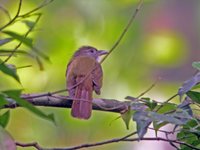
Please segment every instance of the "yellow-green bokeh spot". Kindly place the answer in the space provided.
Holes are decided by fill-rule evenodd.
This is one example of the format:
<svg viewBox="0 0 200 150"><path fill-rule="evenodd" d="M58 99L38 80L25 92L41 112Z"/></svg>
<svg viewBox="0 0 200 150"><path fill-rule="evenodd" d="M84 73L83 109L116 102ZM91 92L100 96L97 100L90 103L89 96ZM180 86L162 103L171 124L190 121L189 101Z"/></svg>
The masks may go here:
<svg viewBox="0 0 200 150"><path fill-rule="evenodd" d="M159 66L169 66L169 67L180 64L185 58L187 53L186 48L185 42L184 41L181 37L176 34L165 32L164 33L160 32L162 33L157 33L148 37L147 40L144 45L144 51L145 57L144 59L150 63L156 64Z"/></svg>

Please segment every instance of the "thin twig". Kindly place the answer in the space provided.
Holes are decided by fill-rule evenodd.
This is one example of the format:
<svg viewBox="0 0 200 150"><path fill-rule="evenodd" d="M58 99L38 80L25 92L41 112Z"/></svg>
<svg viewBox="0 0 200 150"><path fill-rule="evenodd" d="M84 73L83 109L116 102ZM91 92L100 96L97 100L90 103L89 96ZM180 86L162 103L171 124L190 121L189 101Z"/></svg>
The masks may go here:
<svg viewBox="0 0 200 150"><path fill-rule="evenodd" d="M173 147L177 149L179 149L174 143L170 141L169 144ZM168 140L170 140L167 133L165 133L167 141Z"/></svg>
<svg viewBox="0 0 200 150"><path fill-rule="evenodd" d="M20 41L19 43L11 53L3 62L4 63L6 63L15 53L21 45L22 45L23 41ZM35 26L30 27L29 29L24 36L25 39L34 28ZM41 14L39 14L35 22L35 25L37 24L41 16Z"/></svg>
<svg viewBox="0 0 200 150"><path fill-rule="evenodd" d="M19 43L8 56L2 63L6 63L15 53L20 46L21 46L23 42L21 40Z"/></svg>
<svg viewBox="0 0 200 150"><path fill-rule="evenodd" d="M52 96L56 94L62 93L67 91L67 89L62 89L64 90L59 90L57 91L44 93L35 95L30 95L29 97L29 94L23 98L25 98L30 99L43 97L48 96Z"/></svg>
<svg viewBox="0 0 200 150"><path fill-rule="evenodd" d="M43 4L41 4L37 7L30 11L22 15L19 15L19 17L23 17L21 18L26 17L32 14L42 8L53 2L55 0L46 0L41 3Z"/></svg>
<svg viewBox="0 0 200 150"><path fill-rule="evenodd" d="M155 87L159 79L158 77L155 82L146 90L143 92L138 96L135 98L138 99L139 98L150 91L153 87Z"/></svg>
<svg viewBox="0 0 200 150"><path fill-rule="evenodd" d="M62 150L60 149L66 150L71 149L69 150L75 149L79 149L83 147L79 146L78 146L70 148L42 148L37 142L25 143L15 142L16 145L20 147L33 147L37 149L38 150ZM138 133L136 132L132 132L134 133L131 133L121 138L118 138L119 141L124 140ZM115 140L117 140L116 138ZM91 147L90 145L89 147Z"/></svg>
<svg viewBox="0 0 200 150"><path fill-rule="evenodd" d="M167 131L159 129L160 130L156 130L156 131L164 133L167 134L174 134L175 132L179 132L177 131ZM153 130L155 131L155 129L150 127L148 127L148 129Z"/></svg>
<svg viewBox="0 0 200 150"><path fill-rule="evenodd" d="M16 146L23 147L33 147L37 149L38 150L42 150L43 148L36 142L29 143L25 143L15 142Z"/></svg>
<svg viewBox="0 0 200 150"><path fill-rule="evenodd" d="M29 53L24 50L19 50L19 49L14 53L17 54L15 53L19 54L26 55L32 58L35 57L30 53ZM0 48L0 53L7 54L8 53L9 54L13 52L13 50L1 49Z"/></svg>
<svg viewBox="0 0 200 150"><path fill-rule="evenodd" d="M173 142L171 143L181 144L187 146L188 148L192 148L192 150L200 150L200 148L194 147L194 146L184 142L176 140L172 140L159 137L154 138L148 137L144 138L140 138L142 139L136 138L125 139L122 141L131 141L129 142L141 140L142 141L159 141L170 142L168 143Z"/></svg>
<svg viewBox="0 0 200 150"><path fill-rule="evenodd" d="M108 54L101 60L100 64L102 64L105 60L115 49L119 44L124 36L127 32L133 22L137 15L143 3L143 0L140 0L138 5L137 6L136 10L134 10L134 12L130 19L128 23L117 40L110 50Z"/></svg>
<svg viewBox="0 0 200 150"><path fill-rule="evenodd" d="M38 150L75 150L79 149L95 147L108 144L120 142L126 142L143 141L161 141L171 143L174 145L175 144L180 144L188 147L194 150L200 150L200 148L198 148L194 146L184 142L176 140L167 139L159 137L151 138L153 137L137 138L129 138L128 139L129 135L121 138L116 138L108 140L107 140L100 142L84 144L77 146L66 148L43 148L36 143L35 142L31 143L29 143L25 144L16 142L16 145L22 147L34 147ZM135 133L134 131L130 136L134 135Z"/></svg>
<svg viewBox="0 0 200 150"><path fill-rule="evenodd" d="M44 0L41 4L32 10L30 11L20 15L19 13L18 17L11 23L13 23L23 20L23 19L31 16L35 16L36 14L36 16L41 13L37 13L35 12L49 4L50 3L54 1L55 0Z"/></svg>
<svg viewBox="0 0 200 150"><path fill-rule="evenodd" d="M9 11L7 9L0 5L0 9L8 16L9 20L11 20L11 17Z"/></svg>
<svg viewBox="0 0 200 150"><path fill-rule="evenodd" d="M120 138L116 138L108 140L101 142L93 143L89 144L85 144L77 146L66 148L56 148L56 150L75 150L84 148L88 147L86 148L90 147L94 147L98 146L112 143L117 142L119 142L125 140L130 137L138 133L136 132L134 132L132 133Z"/></svg>
<svg viewBox="0 0 200 150"><path fill-rule="evenodd" d="M19 0L19 3L17 12L13 19L12 19L6 24L0 28L0 32L1 31L5 28L13 23L18 17L20 13L22 4L22 0Z"/></svg>
<svg viewBox="0 0 200 150"><path fill-rule="evenodd" d="M32 65L27 65L25 66L21 66L15 68L17 69L22 69L30 67L32 67Z"/></svg>

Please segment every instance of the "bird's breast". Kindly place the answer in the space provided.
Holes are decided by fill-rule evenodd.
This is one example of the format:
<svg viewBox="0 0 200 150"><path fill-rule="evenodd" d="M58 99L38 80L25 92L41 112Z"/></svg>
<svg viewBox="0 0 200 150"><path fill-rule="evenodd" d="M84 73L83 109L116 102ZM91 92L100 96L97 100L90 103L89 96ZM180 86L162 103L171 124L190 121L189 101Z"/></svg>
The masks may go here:
<svg viewBox="0 0 200 150"><path fill-rule="evenodd" d="M87 75L90 71L92 71L93 68L94 70L95 65L97 62L93 57L85 56L80 56L75 58L74 57L74 61L73 59L71 66L72 64L72 69L74 74L77 76L83 76Z"/></svg>

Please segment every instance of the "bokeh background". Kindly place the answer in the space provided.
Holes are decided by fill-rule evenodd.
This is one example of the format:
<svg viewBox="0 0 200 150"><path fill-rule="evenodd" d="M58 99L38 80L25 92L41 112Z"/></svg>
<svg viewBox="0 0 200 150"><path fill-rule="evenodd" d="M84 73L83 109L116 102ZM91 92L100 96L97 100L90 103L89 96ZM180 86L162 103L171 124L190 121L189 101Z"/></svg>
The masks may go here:
<svg viewBox="0 0 200 150"><path fill-rule="evenodd" d="M136 19L126 35L117 48L107 60L103 63L104 77L104 82L101 97L118 99L123 101L125 96L137 96L149 87L157 78L161 78L154 89L145 95L159 101L163 101L176 93L178 88L182 82L192 76L195 71L191 66L193 61L199 61L200 55L200 0L146 0ZM42 72L35 61L24 56L13 57L9 62L21 66L30 64L34 67L17 70L23 86L1 73L0 86L0 90L13 89L24 89L24 93L36 93L56 91L65 88L65 76L66 66L72 55L76 49L83 45L91 45L101 49L109 50L116 41L130 17L136 6L138 1L134 0L81 0L53 0L55 1L41 10L42 17L34 32L29 35L34 39L34 45L50 57L51 62L43 61L44 69ZM135 124L131 122L129 130L126 130L124 123L121 119L115 120L120 114L93 111L93 115L89 121L76 120L71 117L69 109L51 108L40 108L46 112L50 112L55 114L57 124L56 126L35 116L27 110L20 108L11 110L11 119L7 128L16 141L26 142L37 141L41 145L45 147L65 147L77 145L85 143L90 143L123 136L135 130ZM118 143L92 148L93 149L142 150L148 148L148 150L168 150L172 149L168 144L161 142L136 142L134 143ZM13 17L15 13L18 5L18 0L0 0L0 4L9 10ZM22 13L29 11L41 3L41 0L31 0L22 2ZM6 29L20 33L24 33L27 29L23 23L18 23ZM3 12L0 12L0 25L5 24L8 20ZM12 47L17 43L11 43L5 47ZM30 49L22 45L21 49L26 50ZM148 136L153 136L150 132ZM33 148L27 148L27 150L31 150ZM3 38L1 33L0 37Z"/></svg>

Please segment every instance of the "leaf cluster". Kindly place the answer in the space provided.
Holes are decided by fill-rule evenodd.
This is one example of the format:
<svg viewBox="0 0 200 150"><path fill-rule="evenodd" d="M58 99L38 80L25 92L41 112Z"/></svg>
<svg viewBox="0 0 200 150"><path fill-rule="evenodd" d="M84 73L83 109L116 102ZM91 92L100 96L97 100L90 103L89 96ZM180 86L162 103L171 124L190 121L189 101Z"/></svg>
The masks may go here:
<svg viewBox="0 0 200 150"><path fill-rule="evenodd" d="M18 67L14 64L8 63L8 62L12 57L16 57L19 55L24 55L28 58L32 58L32 59L36 60L41 70L43 69L43 64L42 66L41 59L49 61L49 58L42 51L35 47L33 43L33 39L29 36L35 29L37 24L40 19L42 14L38 11L45 6L52 2L54 0L44 0L40 5L28 12L21 14L22 4L23 0L19 0L18 9L16 15L12 18L11 18L8 10L4 7L0 7L0 8L8 17L9 21L4 25L0 27L1 38L0 41L0 70L5 76L9 76L14 79L20 84L20 78L17 73L17 69L24 67ZM12 105L14 107L18 105L22 107L27 109L39 117L55 123L55 120L53 114L47 114L42 111L34 106L30 103L22 98L21 99L22 90L15 90L11 89L6 91L0 91L0 149L15 150L16 146L14 141L7 131L5 129L9 121L10 117L10 110L5 111L1 110L8 105ZM22 35L13 30L8 29L8 27L13 26L18 22L22 23L26 25L27 29ZM24 49L25 46L28 50ZM11 46L7 46L9 43ZM6 48L10 47L10 49ZM30 66L32 65L28 65L28 67Z"/></svg>
<svg viewBox="0 0 200 150"><path fill-rule="evenodd" d="M136 98L129 96L125 98L132 101L126 112L121 114L122 118L126 125L127 129L129 128L129 124L130 120L135 121L137 126L137 132L139 139L142 139L150 128L149 126L152 124L156 135L160 130L163 127L170 124L174 126L173 130L169 133L177 134L177 140L194 146L197 148L200 148L200 118L195 114L195 110L200 110L194 108L200 108L200 92L198 91L200 88L200 72L198 71L195 75L183 83L183 84L179 89L177 93L169 99L162 103L156 101L146 97ZM173 98L177 97L178 95L182 103L178 104L170 102ZM198 70L200 70L200 62L194 62L192 66ZM180 148L182 150L188 149L187 145L181 145ZM167 130L165 133L168 134Z"/></svg>

